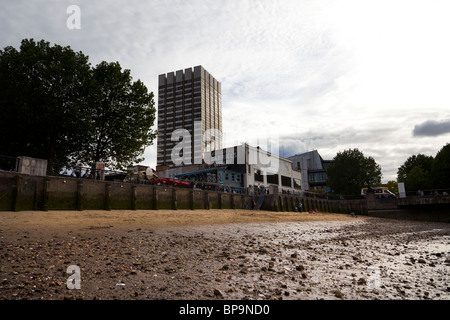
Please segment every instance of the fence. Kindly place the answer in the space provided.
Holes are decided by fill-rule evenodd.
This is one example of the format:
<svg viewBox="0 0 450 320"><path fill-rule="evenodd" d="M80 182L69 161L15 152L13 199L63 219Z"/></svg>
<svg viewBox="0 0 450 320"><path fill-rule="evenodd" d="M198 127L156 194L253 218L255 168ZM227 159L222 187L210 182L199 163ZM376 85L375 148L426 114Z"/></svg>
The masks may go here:
<svg viewBox="0 0 450 320"><path fill-rule="evenodd" d="M411 191L406 191L406 197L413 197L430 196L449 195L450 193L450 188L446 188L442 189L427 189L421 190L423 189Z"/></svg>

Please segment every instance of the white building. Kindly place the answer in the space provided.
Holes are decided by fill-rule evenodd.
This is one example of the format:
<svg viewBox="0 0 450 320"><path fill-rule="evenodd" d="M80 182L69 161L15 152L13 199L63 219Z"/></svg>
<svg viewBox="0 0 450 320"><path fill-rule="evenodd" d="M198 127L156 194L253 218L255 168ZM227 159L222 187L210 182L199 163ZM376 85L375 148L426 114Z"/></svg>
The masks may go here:
<svg viewBox="0 0 450 320"><path fill-rule="evenodd" d="M247 145L241 145L236 148L241 148L245 150L245 156L246 173L244 176L244 182L246 187L257 186L268 188L271 186L278 186L278 192L289 191L299 191L301 184L301 173L293 168L292 161L291 160L266 151L260 148Z"/></svg>
<svg viewBox="0 0 450 320"><path fill-rule="evenodd" d="M241 187L245 188L252 187L257 187L275 190L280 193L287 192L299 192L301 184L301 175L299 171L295 170L291 160L269 152L257 147L250 146L246 144L231 147L208 152L204 153L203 165L176 166L171 168L165 166L164 171L156 172L160 176L165 176L171 178L176 178L188 174L193 175L197 172L203 172L207 168L225 168L231 172L239 173ZM219 177L216 182L223 183Z"/></svg>
<svg viewBox="0 0 450 320"><path fill-rule="evenodd" d="M317 150L315 150L308 152L295 155L287 158L292 161L292 165L293 169L301 172L301 189L305 191L312 189L322 189L323 191L327 191L326 182L327 178L326 171L327 166L332 162L329 160L323 160Z"/></svg>

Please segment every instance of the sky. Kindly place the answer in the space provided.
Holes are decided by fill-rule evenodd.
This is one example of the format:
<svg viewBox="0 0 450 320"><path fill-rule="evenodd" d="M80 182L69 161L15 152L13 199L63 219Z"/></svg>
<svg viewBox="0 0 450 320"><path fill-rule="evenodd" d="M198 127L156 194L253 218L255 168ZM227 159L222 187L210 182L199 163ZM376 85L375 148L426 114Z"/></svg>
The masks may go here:
<svg viewBox="0 0 450 320"><path fill-rule="evenodd" d="M332 160L338 152L356 148L374 159L382 168L383 182L396 179L398 168L411 156L419 153L433 156L450 141L450 43L448 35L450 28L450 1L424 0L324 0L318 1L296 0L151 0L104 0L32 0L0 0L0 47L12 46L18 48L22 39L31 38L70 47L87 55L93 67L102 61L117 62L125 69L130 69L133 80L140 79L154 95L157 108L158 74L201 65L222 84L222 107L224 146L228 147L245 142L255 145L272 138L278 139L279 155L286 157L316 149L324 160ZM156 167L156 139L153 145L146 148L144 164ZM74 11L68 9L72 4L80 8L78 20L74 20Z"/></svg>

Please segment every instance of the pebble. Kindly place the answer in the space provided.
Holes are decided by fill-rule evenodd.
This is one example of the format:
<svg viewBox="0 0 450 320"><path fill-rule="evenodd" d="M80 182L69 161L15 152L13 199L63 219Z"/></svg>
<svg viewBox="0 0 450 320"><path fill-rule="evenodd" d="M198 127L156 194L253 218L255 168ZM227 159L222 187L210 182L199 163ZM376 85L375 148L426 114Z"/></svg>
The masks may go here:
<svg viewBox="0 0 450 320"><path fill-rule="evenodd" d="M303 271L305 269L303 265L297 265L296 268L297 271Z"/></svg>
<svg viewBox="0 0 450 320"><path fill-rule="evenodd" d="M339 227L335 226L326 233L298 224L297 234L292 233L291 225L284 230L271 230L260 224L253 234L242 228L238 237L232 226L214 226L215 236L208 232L208 227L198 227L203 232L181 231L147 233L135 228L125 234L97 234L98 230L73 238L76 234L33 241L29 238L4 239L0 253L2 261L0 272L0 290L2 299L37 299L41 296L45 299L171 299L175 297L183 299L224 298L224 291L229 299L317 299L330 297L330 293L339 299L353 299L376 299L378 295L390 298L450 300L450 288L439 271L450 263L446 252L433 253L430 245L427 253L420 239L411 239L404 245L409 233L434 228L414 223L411 228L403 222L387 222L374 219L367 224L361 220L356 224ZM66 269L71 263L81 267L82 290L69 292L66 286ZM380 266L382 286L377 290L368 289L368 266ZM419 234L424 239L434 240L432 231ZM394 268L405 263L408 267L401 269ZM336 288L330 292L330 286ZM319 238L322 233L326 238Z"/></svg>
<svg viewBox="0 0 450 320"><path fill-rule="evenodd" d="M223 295L222 291L216 288L214 288L213 292L215 296L219 296L222 297Z"/></svg>

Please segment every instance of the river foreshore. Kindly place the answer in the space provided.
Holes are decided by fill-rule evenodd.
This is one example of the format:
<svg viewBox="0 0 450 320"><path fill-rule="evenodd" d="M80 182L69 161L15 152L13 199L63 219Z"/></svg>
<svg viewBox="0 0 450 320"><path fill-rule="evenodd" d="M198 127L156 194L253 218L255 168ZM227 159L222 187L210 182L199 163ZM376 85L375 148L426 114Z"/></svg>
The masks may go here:
<svg viewBox="0 0 450 320"><path fill-rule="evenodd" d="M0 299L55 300L67 299L100 300L135 300L184 299L189 300L222 299L228 300L317 299L372 300L418 299L445 300L450 298L450 224L362 217L325 213L310 214L304 213L233 210L193 210L123 211L0 212ZM67 273L70 266L78 268L78 278Z"/></svg>

